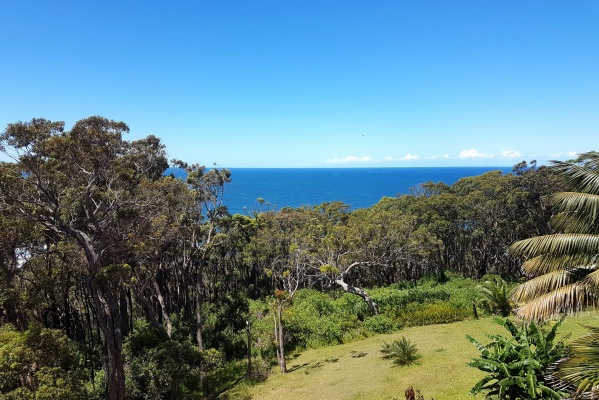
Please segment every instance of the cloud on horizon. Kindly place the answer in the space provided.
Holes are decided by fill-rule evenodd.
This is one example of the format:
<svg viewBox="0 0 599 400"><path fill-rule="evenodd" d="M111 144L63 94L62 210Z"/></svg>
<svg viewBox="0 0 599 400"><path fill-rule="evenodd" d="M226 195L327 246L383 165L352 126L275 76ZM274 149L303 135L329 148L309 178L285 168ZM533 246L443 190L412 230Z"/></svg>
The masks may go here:
<svg viewBox="0 0 599 400"><path fill-rule="evenodd" d="M473 148L469 149L465 149L459 152L458 158L462 159L483 158L492 158L495 156L482 153L481 153L476 149Z"/></svg>
<svg viewBox="0 0 599 400"><path fill-rule="evenodd" d="M521 152L512 150L504 150L502 153L503 158L504 157L511 158L519 158L524 156Z"/></svg>
<svg viewBox="0 0 599 400"><path fill-rule="evenodd" d="M369 156L358 157L356 156L347 156L343 158L334 157L336 158L328 159L324 163L330 164L334 164L355 163L359 163L370 162L375 161Z"/></svg>
<svg viewBox="0 0 599 400"><path fill-rule="evenodd" d="M384 157L384 161L406 161L415 160L419 159L419 156L407 152L405 156L396 158L389 156Z"/></svg>

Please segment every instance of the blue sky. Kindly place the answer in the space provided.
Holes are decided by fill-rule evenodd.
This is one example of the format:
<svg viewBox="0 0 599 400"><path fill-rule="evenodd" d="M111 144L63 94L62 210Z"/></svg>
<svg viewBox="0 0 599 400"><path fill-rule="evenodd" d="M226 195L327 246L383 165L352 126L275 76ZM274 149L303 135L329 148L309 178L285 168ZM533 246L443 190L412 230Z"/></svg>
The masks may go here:
<svg viewBox="0 0 599 400"><path fill-rule="evenodd" d="M65 121L69 127L77 120L94 114L126 122L131 129L129 140L153 134L163 139L170 157L210 165L214 162L223 167L277 167L510 166L522 160L568 159L578 152L598 150L599 122L599 1L591 1L310 1L47 1L0 1L0 126L37 117Z"/></svg>

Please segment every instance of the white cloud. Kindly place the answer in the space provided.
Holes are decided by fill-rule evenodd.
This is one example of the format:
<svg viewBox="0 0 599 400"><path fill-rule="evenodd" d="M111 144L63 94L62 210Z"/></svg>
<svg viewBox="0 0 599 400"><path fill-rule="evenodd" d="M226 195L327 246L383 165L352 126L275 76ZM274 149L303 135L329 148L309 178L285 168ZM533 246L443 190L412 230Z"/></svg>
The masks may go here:
<svg viewBox="0 0 599 400"><path fill-rule="evenodd" d="M407 161L419 159L419 157L420 156L409 153L406 153L406 155L402 157L395 158L391 156L386 156L382 159L385 161Z"/></svg>
<svg viewBox="0 0 599 400"><path fill-rule="evenodd" d="M470 149L465 149L461 151L460 152L458 157L461 159L474 158L491 158L494 156L481 153L479 153L477 149L472 148Z"/></svg>
<svg viewBox="0 0 599 400"><path fill-rule="evenodd" d="M448 159L451 157L447 154L442 155L444 156L431 156L430 159Z"/></svg>
<svg viewBox="0 0 599 400"><path fill-rule="evenodd" d="M523 157L523 154L518 151L508 150L504 150L501 154L505 157L512 158L516 158Z"/></svg>
<svg viewBox="0 0 599 400"><path fill-rule="evenodd" d="M370 162L374 160L369 156L358 157L354 156L347 156L343 158L334 157L336 158L328 159L324 163L333 164L355 163L357 162Z"/></svg>
<svg viewBox="0 0 599 400"><path fill-rule="evenodd" d="M407 153L405 156L400 158L402 160L415 160L419 158L418 155L414 155L410 153Z"/></svg>
<svg viewBox="0 0 599 400"><path fill-rule="evenodd" d="M570 157L577 157L578 155L578 153L573 151L569 152L566 154Z"/></svg>

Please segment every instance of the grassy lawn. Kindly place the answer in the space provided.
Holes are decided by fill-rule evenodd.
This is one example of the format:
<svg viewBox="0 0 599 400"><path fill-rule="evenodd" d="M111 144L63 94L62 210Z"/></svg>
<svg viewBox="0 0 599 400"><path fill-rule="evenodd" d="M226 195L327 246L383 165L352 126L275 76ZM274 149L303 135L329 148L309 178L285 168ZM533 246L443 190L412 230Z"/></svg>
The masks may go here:
<svg viewBox="0 0 599 400"><path fill-rule="evenodd" d="M411 385L420 390L426 400L461 400L474 397L468 391L484 374L465 364L479 354L476 348L466 340L465 335L470 335L485 343L490 341L485 337L485 333L498 333L508 337L508 332L489 318L478 320L471 320L448 324L407 328L396 333L376 336L357 342L306 351L295 355L288 361L289 374L282 375L273 370L273 375L265 382L251 386L246 383L241 383L223 395L221 399L290 400L308 400L313 399L342 400L404 399L404 390ZM390 342L403 336L416 344L422 356L417 365L398 367L381 358L380 349L383 341ZM579 324L597 325L597 314L585 314L580 316L567 318L558 332L564 334L571 332L574 339L586 332Z"/></svg>

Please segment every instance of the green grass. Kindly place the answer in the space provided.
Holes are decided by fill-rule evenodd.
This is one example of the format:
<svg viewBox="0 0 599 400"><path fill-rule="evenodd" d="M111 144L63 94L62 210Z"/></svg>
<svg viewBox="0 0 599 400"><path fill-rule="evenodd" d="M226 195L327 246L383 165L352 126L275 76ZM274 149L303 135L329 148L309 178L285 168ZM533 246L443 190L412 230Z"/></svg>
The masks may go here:
<svg viewBox="0 0 599 400"><path fill-rule="evenodd" d="M405 389L411 385L420 390L427 400L433 398L439 400L461 400L475 397L469 394L469 389L485 374L465 364L479 354L475 347L465 339L465 335L470 335L485 343L490 342L484 335L490 333L509 334L502 327L494 323L491 317L479 320L470 320L448 324L411 327L392 334L378 335L356 342L305 351L288 361L289 373L282 375L273 370L273 375L265 382L252 385L246 382L240 383L222 395L220 399L235 399L272 400L276 399L297 400L323 399L332 400L354 400L403 399ZM394 366L391 361L383 359L380 351L382 343L400 339L402 335L415 344L422 356L415 365L407 366ZM571 332L573 339L581 336L586 330L578 324L598 325L597 314L585 314L577 317L568 317L558 331L561 335ZM482 394L476 398L483 399Z"/></svg>

